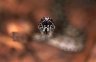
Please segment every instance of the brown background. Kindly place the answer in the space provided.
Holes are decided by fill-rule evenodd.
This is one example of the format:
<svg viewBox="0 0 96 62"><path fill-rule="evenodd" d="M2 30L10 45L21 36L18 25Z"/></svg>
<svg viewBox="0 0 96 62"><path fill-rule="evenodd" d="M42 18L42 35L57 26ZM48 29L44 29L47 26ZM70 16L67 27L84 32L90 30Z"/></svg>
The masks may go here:
<svg viewBox="0 0 96 62"><path fill-rule="evenodd" d="M52 11L51 11L53 3L56 1L59 2L56 0L0 0L0 62L96 62L96 48L95 44L96 38L96 1L94 0L65 0L65 3L63 0L59 0L63 2L61 3L64 4L63 11L64 9L64 13L61 14L66 14L67 18L71 24L75 25L76 26L81 29L85 29L85 30L87 34L86 46L84 50L82 52L74 53L67 53L56 48L48 45L44 43L32 42L32 40L29 44L28 41L26 45L21 42L13 41L11 37L9 36L12 34L9 34L13 31L24 33L28 33L29 34L31 30L31 36L33 35L35 30L36 30L36 26L37 26L40 20L43 16L49 16L55 18L53 15ZM26 28L24 27L29 26Z"/></svg>

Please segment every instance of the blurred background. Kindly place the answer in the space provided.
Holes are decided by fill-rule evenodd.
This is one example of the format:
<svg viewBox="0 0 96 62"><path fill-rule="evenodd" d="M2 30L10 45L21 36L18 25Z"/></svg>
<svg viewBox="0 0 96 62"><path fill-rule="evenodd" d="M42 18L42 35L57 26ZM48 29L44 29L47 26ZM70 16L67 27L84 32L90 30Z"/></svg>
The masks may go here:
<svg viewBox="0 0 96 62"><path fill-rule="evenodd" d="M94 0L0 0L0 62L96 62L96 47L95 43L96 39L96 1ZM40 20L40 19L45 16L47 16L51 17L58 28L56 32L60 32L58 29L59 28L63 27L63 25L61 25L62 22L66 24L68 22L73 25L80 29L84 29L87 34L87 38L84 51L75 53L68 53L64 52L57 48L51 46L44 43L39 43L32 40L30 40L26 41L26 36L33 37L35 33L38 33L38 31L37 27ZM22 36L22 33L24 37L25 36L22 40L21 38L22 41L14 41L12 38L12 33L15 32L19 32Z"/></svg>

